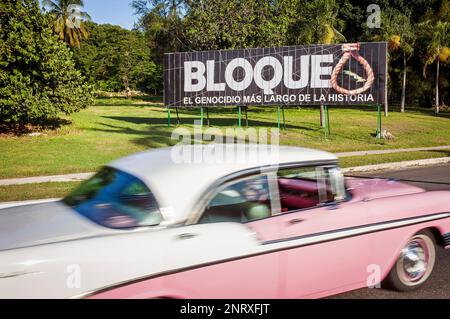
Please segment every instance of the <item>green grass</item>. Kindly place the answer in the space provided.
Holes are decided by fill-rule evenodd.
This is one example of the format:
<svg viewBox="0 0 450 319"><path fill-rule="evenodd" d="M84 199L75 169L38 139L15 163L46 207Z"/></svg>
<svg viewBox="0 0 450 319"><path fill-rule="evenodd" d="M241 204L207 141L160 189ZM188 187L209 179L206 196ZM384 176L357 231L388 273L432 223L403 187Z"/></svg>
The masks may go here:
<svg viewBox="0 0 450 319"><path fill-rule="evenodd" d="M73 189L79 185L79 182L54 182L50 183L26 184L22 185L0 186L0 202L18 201L27 200L37 199L56 198L60 198L65 196Z"/></svg>
<svg viewBox="0 0 450 319"><path fill-rule="evenodd" d="M68 194L71 190L78 186L80 182L55 182L53 183L46 183L4 186L0 186L0 202L27 200L35 199L56 198L63 197ZM414 152L390 154L347 157L339 159L341 167L347 167L360 166L372 164L377 164L407 160L443 157L449 155L450 152L440 151L425 151L423 152Z"/></svg>
<svg viewBox="0 0 450 319"><path fill-rule="evenodd" d="M125 155L146 149L172 145L178 142L171 139L172 128L167 128L167 114L158 99L136 99L131 101L119 98L102 98L97 100L96 105L66 118L73 122L53 131L47 131L41 136L0 136L0 178L22 177L95 171L100 166L110 161ZM437 117L428 112L417 110L405 113L391 112L388 118L383 117L383 128L388 130L396 137L394 140L377 142L373 135L376 128L376 108L350 108L336 107L330 108L332 139L325 141L319 123L319 108L294 108L286 109L287 130L282 132L280 138L280 144L317 148L335 152L433 146L450 144L450 113L444 113ZM249 127L257 127L276 128L277 118L276 108L261 108L255 107L249 109ZM231 108L210 110L211 125L220 129L236 127L237 121L236 110ZM180 110L181 125L191 130L195 119L199 119L200 115L199 109L193 110ZM414 154L402 153L398 155L389 155L402 160ZM177 122L174 110L172 116L172 123ZM377 161L379 156L374 156L372 160ZM364 157L363 161L371 157Z"/></svg>

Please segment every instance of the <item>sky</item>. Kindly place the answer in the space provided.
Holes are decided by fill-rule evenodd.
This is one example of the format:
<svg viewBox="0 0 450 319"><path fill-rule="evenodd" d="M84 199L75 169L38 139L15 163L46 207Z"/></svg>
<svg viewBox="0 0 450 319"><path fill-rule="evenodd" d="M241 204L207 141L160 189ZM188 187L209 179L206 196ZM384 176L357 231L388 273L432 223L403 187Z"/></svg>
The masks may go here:
<svg viewBox="0 0 450 319"><path fill-rule="evenodd" d="M137 20L137 17L133 15L133 10L130 6L130 0L84 0L84 9L91 17L94 22L101 24L107 23L115 25L119 25L127 29L133 29L134 24Z"/></svg>
<svg viewBox="0 0 450 319"><path fill-rule="evenodd" d="M130 5L131 0L84 0L84 11L88 13L91 17L92 21L101 24L105 24L107 23L115 25L119 25L124 28L129 29L133 28L134 24L137 20L137 16L133 16L133 10Z"/></svg>

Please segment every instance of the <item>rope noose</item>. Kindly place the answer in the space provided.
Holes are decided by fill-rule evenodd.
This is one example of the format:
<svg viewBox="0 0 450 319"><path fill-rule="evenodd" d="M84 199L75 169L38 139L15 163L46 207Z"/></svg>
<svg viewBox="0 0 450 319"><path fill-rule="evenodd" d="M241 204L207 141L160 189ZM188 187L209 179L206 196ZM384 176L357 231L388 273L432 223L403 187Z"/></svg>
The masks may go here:
<svg viewBox="0 0 450 319"><path fill-rule="evenodd" d="M372 85L374 78L373 70L367 61L363 57L359 55L360 43L354 43L352 44L342 44L342 50L344 53L336 66L333 71L331 77L331 83L333 88L338 92L347 95L354 95L362 93L369 89ZM365 71L367 75L367 78L363 87L352 90L350 90L340 87L337 81L338 76L341 72L345 64L350 58L351 56L359 62L363 66Z"/></svg>

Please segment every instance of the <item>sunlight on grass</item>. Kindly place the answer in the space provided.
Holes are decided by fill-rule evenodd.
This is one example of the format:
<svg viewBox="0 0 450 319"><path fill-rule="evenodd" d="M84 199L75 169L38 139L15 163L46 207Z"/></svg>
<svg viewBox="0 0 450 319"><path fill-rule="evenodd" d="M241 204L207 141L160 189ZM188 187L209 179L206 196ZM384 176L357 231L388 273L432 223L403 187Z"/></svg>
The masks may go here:
<svg viewBox="0 0 450 319"><path fill-rule="evenodd" d="M172 145L176 143L171 137L171 132L176 126L176 113L172 110L172 127L168 128L166 111L162 106L160 99L153 97L143 99L99 98L94 106L66 118L73 122L54 131L44 131L42 136L29 137L0 136L0 178L33 176L94 171L100 166L122 156L147 149ZM383 128L391 132L396 138L390 141L377 142L373 135L376 129L376 110L365 106L363 109L335 107L330 108L331 134L330 140L324 140L323 131L319 124L319 108L287 108L285 113L287 130L281 131L280 144L309 147L335 152L433 146L450 144L450 114L444 113L438 117L434 116L429 112L413 111L403 114L392 111L388 118L383 117ZM249 127L277 128L276 108L253 107L248 110ZM212 127L224 129L237 126L237 111L233 108L210 109L210 122ZM200 119L200 109L179 110L181 126L192 130L194 121ZM397 158L409 158L404 153ZM373 157L375 162L379 157Z"/></svg>

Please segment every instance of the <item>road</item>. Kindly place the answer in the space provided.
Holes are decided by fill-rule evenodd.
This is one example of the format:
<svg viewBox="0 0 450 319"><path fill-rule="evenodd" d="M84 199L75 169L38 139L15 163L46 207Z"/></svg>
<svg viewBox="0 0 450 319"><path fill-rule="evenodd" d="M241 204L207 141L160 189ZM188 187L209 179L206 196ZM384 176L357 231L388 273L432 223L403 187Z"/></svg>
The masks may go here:
<svg viewBox="0 0 450 319"><path fill-rule="evenodd" d="M403 293L382 289L362 289L334 296L333 298L361 299L370 298L391 298L412 299L416 298L435 299L450 299L450 250L441 249L438 249L438 260L436 268L432 276L424 287L416 291L407 293ZM365 174L367 176L377 176L385 178L392 178L412 180L419 180L446 183L450 183L450 165L421 168L408 169L397 171L389 171ZM411 182L410 183L429 190L450 190L450 185L422 183Z"/></svg>

